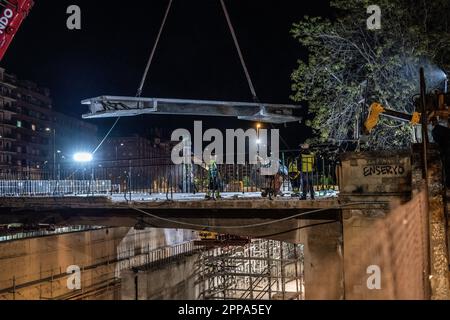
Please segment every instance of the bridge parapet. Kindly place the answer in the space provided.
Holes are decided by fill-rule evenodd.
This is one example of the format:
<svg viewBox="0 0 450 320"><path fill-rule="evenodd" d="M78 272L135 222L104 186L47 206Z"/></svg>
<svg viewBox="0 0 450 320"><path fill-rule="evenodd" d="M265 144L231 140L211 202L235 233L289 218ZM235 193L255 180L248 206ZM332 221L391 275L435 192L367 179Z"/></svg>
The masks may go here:
<svg viewBox="0 0 450 320"><path fill-rule="evenodd" d="M411 162L412 152L406 151L384 152L374 152L346 153L341 156L341 167L339 168L340 194L340 199L344 201L361 201L362 197L365 201L385 200L384 201L397 198L407 201L411 200L412 184L412 167Z"/></svg>

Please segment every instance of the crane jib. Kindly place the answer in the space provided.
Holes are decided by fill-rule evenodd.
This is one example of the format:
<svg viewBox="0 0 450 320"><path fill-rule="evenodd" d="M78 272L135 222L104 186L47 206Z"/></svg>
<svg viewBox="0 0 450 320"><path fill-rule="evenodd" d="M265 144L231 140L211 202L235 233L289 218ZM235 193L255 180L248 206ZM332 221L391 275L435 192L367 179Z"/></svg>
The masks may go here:
<svg viewBox="0 0 450 320"><path fill-rule="evenodd" d="M15 35L34 4L34 0L0 0L0 62L5 54Z"/></svg>
<svg viewBox="0 0 450 320"><path fill-rule="evenodd" d="M12 17L13 18L15 14L15 13L12 8L5 8L2 13L0 17L0 35L5 33L10 23Z"/></svg>

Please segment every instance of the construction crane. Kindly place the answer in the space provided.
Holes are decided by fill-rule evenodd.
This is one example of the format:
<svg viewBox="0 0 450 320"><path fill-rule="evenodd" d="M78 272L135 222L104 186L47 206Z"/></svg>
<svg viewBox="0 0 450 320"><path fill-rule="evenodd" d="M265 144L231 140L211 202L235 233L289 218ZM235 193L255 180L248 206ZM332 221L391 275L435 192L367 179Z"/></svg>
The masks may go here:
<svg viewBox="0 0 450 320"><path fill-rule="evenodd" d="M441 154L445 162L447 179L447 184L450 179L448 175L450 171L450 159L448 154L450 137L450 93L447 92L447 80L445 87L445 92L436 91L427 94L424 68L420 68L420 94L414 101L416 111L412 114L405 113L392 110L386 108L379 103L373 103L370 108L368 117L364 125L365 132L370 134L374 128L378 125L381 116L390 118L397 121L406 122L415 125L421 124L422 140L422 171L424 180L428 182L428 149L429 139L428 126L431 122L436 128L440 128L440 138L435 141L441 150ZM444 125L436 126L437 122L444 123ZM428 196L428 184L426 184L426 193Z"/></svg>
<svg viewBox="0 0 450 320"><path fill-rule="evenodd" d="M30 11L34 4L34 0L0 0L0 6L1 10L0 19L0 61L2 60L8 49L13 39L25 18L27 17Z"/></svg>

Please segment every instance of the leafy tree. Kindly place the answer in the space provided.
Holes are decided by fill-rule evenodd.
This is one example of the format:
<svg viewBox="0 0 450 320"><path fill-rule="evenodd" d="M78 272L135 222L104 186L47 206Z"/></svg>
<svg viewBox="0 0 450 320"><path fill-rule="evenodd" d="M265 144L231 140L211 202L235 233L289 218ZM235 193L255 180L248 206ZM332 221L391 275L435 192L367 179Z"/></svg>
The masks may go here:
<svg viewBox="0 0 450 320"><path fill-rule="evenodd" d="M373 102L379 102L390 109L410 113L414 111L413 97L419 92L419 69L423 66L426 70L428 85L430 89L442 84L445 78L439 68L450 70L450 2L446 0L335 0L331 2L334 17L328 18L307 16L293 26L292 34L309 52L308 61L299 61L299 65L292 75L294 94L291 98L298 102L307 102L314 119L307 123L315 130L320 141L336 141L340 142L354 139L357 126L364 122L368 107ZM414 137L412 126L384 118L370 136L367 147L373 149L385 149L407 147ZM381 30L368 30L367 25L367 7L376 3L382 9Z"/></svg>

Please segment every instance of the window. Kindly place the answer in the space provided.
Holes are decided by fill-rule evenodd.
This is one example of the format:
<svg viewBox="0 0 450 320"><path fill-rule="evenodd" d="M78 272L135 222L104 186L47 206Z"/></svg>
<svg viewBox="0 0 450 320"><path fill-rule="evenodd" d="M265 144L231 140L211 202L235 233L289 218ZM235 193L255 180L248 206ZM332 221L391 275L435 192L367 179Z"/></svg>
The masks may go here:
<svg viewBox="0 0 450 320"><path fill-rule="evenodd" d="M32 130L35 131L36 131L36 125L32 124L31 127Z"/></svg>
<svg viewBox="0 0 450 320"><path fill-rule="evenodd" d="M22 122L21 121L17 121L17 128L22 128Z"/></svg>

